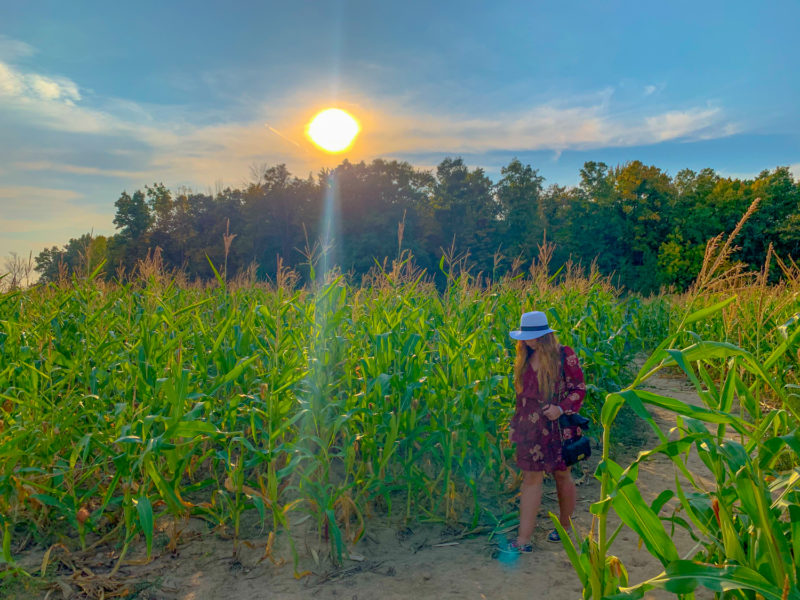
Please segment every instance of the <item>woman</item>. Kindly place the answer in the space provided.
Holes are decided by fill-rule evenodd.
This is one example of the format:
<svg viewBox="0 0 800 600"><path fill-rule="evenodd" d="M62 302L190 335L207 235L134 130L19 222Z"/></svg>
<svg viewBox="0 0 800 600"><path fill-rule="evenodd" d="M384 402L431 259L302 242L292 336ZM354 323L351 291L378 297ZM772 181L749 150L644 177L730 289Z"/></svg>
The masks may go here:
<svg viewBox="0 0 800 600"><path fill-rule="evenodd" d="M520 524L517 539L509 543L509 551L532 552L530 538L534 531L542 493L542 480L545 472L551 473L555 479L560 511L560 523L566 528L576 504L576 489L569 470L561 456L561 441L581 433L577 430L561 430L558 419L562 414L578 413L586 391L583 374L574 351L570 347L560 345L553 330L549 328L546 315L542 312L536 311L522 314L520 329L509 333L517 342L514 370L514 385L516 393L516 411L510 423L510 441L516 443L516 461L523 473L520 503ZM557 542L561 540L555 528L547 537L548 541Z"/></svg>

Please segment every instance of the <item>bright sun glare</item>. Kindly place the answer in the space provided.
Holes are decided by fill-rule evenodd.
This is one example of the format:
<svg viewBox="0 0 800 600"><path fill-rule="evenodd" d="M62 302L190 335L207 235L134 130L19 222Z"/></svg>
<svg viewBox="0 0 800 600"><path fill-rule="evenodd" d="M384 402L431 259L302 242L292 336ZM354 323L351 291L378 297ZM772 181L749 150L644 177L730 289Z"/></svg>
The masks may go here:
<svg viewBox="0 0 800 600"><path fill-rule="evenodd" d="M306 133L314 143L325 151L332 153L342 152L348 148L353 142L360 129L359 123L349 114L341 109L329 108L319 113L309 122Z"/></svg>

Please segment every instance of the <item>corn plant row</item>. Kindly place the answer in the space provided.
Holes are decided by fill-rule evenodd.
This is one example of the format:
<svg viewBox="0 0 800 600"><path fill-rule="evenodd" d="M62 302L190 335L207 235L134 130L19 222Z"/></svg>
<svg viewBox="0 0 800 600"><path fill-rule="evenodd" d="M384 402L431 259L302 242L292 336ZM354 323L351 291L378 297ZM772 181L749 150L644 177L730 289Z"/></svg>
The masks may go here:
<svg viewBox="0 0 800 600"><path fill-rule="evenodd" d="M523 310L546 307L563 341L577 349L591 383L587 411L599 419L601 397L619 388L624 367L649 340L639 333L665 334L667 319L662 309L635 299L621 301L603 282L582 282L581 289L510 280L486 289L462 276L441 293L421 279L357 289L336 278L315 290L251 286L234 290L185 288L153 279L147 284L110 285L89 281L8 293L0 298L0 512L5 562L13 567L16 543L30 535L42 545L76 538L81 548L102 538L120 544L120 563L135 539L143 539L150 554L157 521L195 516L239 535L244 512L256 514L265 531L285 537L294 552L293 526L304 516L312 518L336 560L362 535L372 514L398 521L423 519L472 523L500 518L484 500L511 485L515 472L505 429L515 398L509 377L513 347L507 335Z"/></svg>
<svg viewBox="0 0 800 600"><path fill-rule="evenodd" d="M599 501L590 508L595 517L591 533L575 545L551 514L584 589L583 598L641 598L651 588L662 588L682 598L693 598L699 586L712 590L717 598L800 600L800 440L796 366L800 335L797 313L789 316L774 332L764 328L762 338L746 337L753 347L749 350L728 342L705 339L696 332L724 326L731 314L742 313L753 307L735 308L736 297L731 297L688 314L652 353L629 387L608 395L602 408L603 456L596 473L602 487ZM652 427L658 443L624 468L608 456L611 427L622 405L627 405ZM621 559L612 553L615 538L624 525L636 532L649 552L663 564L663 572L649 580L633 584ZM649 502L642 497L636 485L639 465L658 453L668 457L674 465L674 484ZM678 368L696 389L696 404L653 393L642 385L663 368ZM674 413L677 425L670 437L650 414L653 407ZM685 530L697 543L688 555L680 556L671 536L677 530ZM689 455L695 452L711 475L711 485L689 469ZM608 514L613 510L622 522L614 532L608 531ZM680 346L682 339L692 339L688 345Z"/></svg>

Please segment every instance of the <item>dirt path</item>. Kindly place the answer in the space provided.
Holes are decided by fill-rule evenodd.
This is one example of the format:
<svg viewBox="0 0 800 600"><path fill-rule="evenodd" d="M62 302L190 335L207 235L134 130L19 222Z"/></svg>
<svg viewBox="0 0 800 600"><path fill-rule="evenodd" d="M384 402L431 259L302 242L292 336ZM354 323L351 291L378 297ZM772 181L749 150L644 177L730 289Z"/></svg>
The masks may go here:
<svg viewBox="0 0 800 600"><path fill-rule="evenodd" d="M574 600L581 596L581 586L560 544L547 543L544 539L550 529L547 511L557 511L555 488L551 481L546 481L533 554L520 556L507 563L492 557L494 542L481 535L439 547L434 544L454 538L454 531L443 531L442 526L421 526L402 532L370 523L369 532L353 550L364 558L360 561L346 560L342 569L334 571L321 559L317 564L304 548L300 548L302 568L313 573L296 581L290 565L275 566L267 561L259 562L264 550L263 537L242 546L237 558L232 558L232 543L211 535L197 536L179 547L177 556L165 550L149 564L137 567L124 567L119 573L128 577L127 588L133 598L175 600L284 600L301 598L361 600L413 598L467 598L479 600L544 598L556 600ZM638 536L626 528L620 535L611 549L628 568L631 583L637 583L660 572L662 566L638 545ZM658 457L641 466L638 484L643 497L649 502L665 489L673 487L674 469L667 458ZM578 506L575 517L579 530L586 532L591 524L588 506L599 497L599 483L589 475L578 489ZM678 378L656 377L648 382L648 389L693 403L698 402L693 389ZM665 430L674 425L674 417L662 411L654 411L655 418ZM684 534L676 537L679 553L683 556L692 549L692 541ZM691 470L698 475L707 472L695 455ZM668 593L652 592L646 598L674 598ZM68 590L62 588L49 597L67 597ZM593 456L588 467L590 473L597 465L597 456ZM640 450L632 447L627 460ZM652 438L645 446L652 447Z"/></svg>

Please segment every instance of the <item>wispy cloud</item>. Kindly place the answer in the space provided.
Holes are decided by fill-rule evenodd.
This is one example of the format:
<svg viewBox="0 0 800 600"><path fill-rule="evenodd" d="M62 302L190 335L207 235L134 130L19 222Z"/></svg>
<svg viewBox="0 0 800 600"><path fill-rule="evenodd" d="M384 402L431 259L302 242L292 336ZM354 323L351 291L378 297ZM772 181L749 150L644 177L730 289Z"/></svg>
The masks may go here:
<svg viewBox="0 0 800 600"><path fill-rule="evenodd" d="M670 111L657 115L644 118L644 128L637 128L638 135L632 131L627 132L634 139L639 138L644 143L654 143L688 137L699 139L707 139L711 137L724 137L734 132L730 128L730 124L720 122L720 110L716 108L701 109L695 108L683 111Z"/></svg>
<svg viewBox="0 0 800 600"><path fill-rule="evenodd" d="M20 161L12 164L13 168L25 171L34 171L57 172L72 174L129 179L146 180L150 174L148 171L138 171L108 168L92 167L68 164L58 163L50 161L38 161L30 162Z"/></svg>
<svg viewBox="0 0 800 600"><path fill-rule="evenodd" d="M514 114L504 114L491 118L458 119L451 116L413 116L389 119L379 133L381 151L404 151L479 152L497 150L582 150L595 148L636 146L682 139L703 139L730 135L733 130L730 123L726 122L721 108L693 107L682 110L670 110L642 116L616 115L611 107L601 104L576 106L548 104L532 107L526 111Z"/></svg>
<svg viewBox="0 0 800 600"><path fill-rule="evenodd" d="M645 85L643 91L643 95L646 97L656 95L662 92L666 88L666 84L662 82L663 83Z"/></svg>
<svg viewBox="0 0 800 600"><path fill-rule="evenodd" d="M30 56L35 54L35 49L30 45L22 41L11 38L0 33L0 59L4 59L13 60Z"/></svg>

